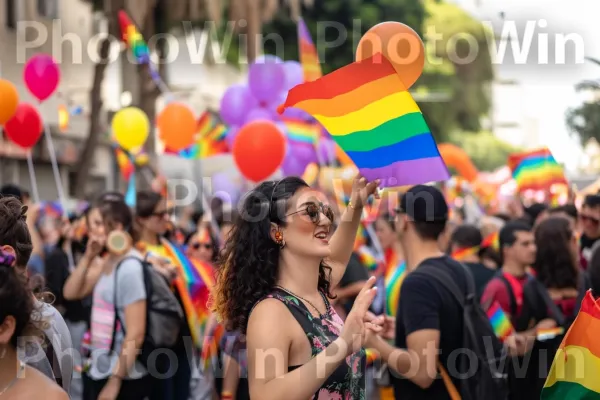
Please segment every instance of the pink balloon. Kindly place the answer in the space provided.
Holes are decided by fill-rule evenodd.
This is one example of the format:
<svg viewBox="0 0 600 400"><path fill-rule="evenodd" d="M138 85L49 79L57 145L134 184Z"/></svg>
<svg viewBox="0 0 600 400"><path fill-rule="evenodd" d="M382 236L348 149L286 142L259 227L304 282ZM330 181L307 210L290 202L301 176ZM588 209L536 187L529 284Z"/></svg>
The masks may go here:
<svg viewBox="0 0 600 400"><path fill-rule="evenodd" d="M39 54L30 59L25 66L24 71L24 80L26 85L29 90L39 101L43 101L49 98L56 90L60 81L60 71L58 66L51 56L44 54Z"/></svg>

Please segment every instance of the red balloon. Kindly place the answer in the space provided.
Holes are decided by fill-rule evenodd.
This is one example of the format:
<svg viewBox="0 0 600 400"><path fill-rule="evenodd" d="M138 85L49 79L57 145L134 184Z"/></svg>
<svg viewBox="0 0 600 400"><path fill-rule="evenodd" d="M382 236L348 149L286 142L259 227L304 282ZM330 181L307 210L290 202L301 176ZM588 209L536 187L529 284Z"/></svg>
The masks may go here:
<svg viewBox="0 0 600 400"><path fill-rule="evenodd" d="M245 125L240 129L235 139L232 151L234 160L238 168L244 177L252 181L257 182L264 180L274 173L281 165L284 159L286 151L286 140L284 135L271 121L255 121Z"/></svg>
<svg viewBox="0 0 600 400"><path fill-rule="evenodd" d="M30 148L34 146L40 138L42 133L43 127L41 118L36 108L29 104L25 103L20 103L15 114L4 126L7 137L16 144L24 148Z"/></svg>

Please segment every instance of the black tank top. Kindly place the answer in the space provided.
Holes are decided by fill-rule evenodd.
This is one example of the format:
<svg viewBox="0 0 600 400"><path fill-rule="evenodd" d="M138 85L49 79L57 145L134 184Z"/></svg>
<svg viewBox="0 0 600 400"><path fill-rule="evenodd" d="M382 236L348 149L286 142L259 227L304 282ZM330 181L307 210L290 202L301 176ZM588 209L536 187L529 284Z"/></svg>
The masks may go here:
<svg viewBox="0 0 600 400"><path fill-rule="evenodd" d="M274 292L267 297L274 298L283 302L303 329L311 345L312 357L314 357L322 351L330 344L339 337L343 322L330 304L325 295L322 295L327 307L327 312L322 318L313 316L300 299L281 289L275 288ZM358 400L365 400L365 368L366 362L365 349L349 356L329 377L312 398L321 400L325 399ZM287 371L292 371L301 366L289 366Z"/></svg>

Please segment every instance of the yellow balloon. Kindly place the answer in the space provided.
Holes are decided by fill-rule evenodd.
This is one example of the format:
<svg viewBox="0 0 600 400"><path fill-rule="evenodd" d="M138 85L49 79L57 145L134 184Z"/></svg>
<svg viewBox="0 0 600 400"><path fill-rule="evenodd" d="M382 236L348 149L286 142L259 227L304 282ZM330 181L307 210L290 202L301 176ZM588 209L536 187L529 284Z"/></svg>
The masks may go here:
<svg viewBox="0 0 600 400"><path fill-rule="evenodd" d="M148 137L150 128L150 123L148 118L144 112L138 108L134 107L128 107L117 112L113 118L112 123L112 128L114 140L125 150L128 151L143 146Z"/></svg>

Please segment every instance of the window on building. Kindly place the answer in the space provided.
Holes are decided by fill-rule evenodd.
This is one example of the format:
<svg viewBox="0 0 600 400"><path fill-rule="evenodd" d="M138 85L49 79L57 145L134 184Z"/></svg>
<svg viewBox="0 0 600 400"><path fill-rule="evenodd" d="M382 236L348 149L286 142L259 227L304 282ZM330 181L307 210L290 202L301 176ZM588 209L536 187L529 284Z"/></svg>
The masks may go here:
<svg viewBox="0 0 600 400"><path fill-rule="evenodd" d="M58 0L37 0L37 7L39 16L51 19L58 19Z"/></svg>
<svg viewBox="0 0 600 400"><path fill-rule="evenodd" d="M5 2L6 8L5 12L6 18L6 24L7 28L14 30L16 29L17 23L17 0L6 0Z"/></svg>

